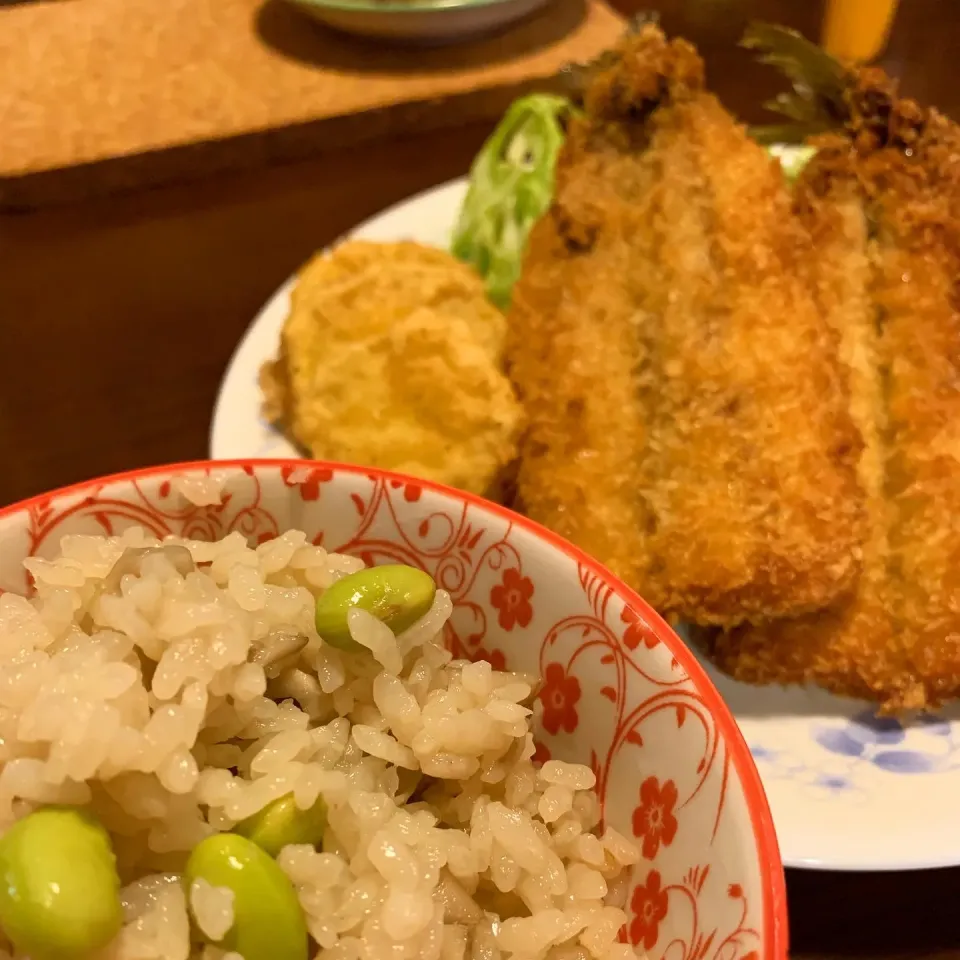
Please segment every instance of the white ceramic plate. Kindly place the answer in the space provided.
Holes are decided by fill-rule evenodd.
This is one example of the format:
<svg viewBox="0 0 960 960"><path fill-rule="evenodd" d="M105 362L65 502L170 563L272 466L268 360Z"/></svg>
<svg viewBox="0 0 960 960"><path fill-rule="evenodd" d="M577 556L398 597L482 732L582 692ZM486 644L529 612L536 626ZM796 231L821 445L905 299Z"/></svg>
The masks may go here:
<svg viewBox="0 0 960 960"><path fill-rule="evenodd" d="M370 38L411 44L436 45L463 42L503 28L542 7L549 0L290 0L299 8L313 18L340 31Z"/></svg>
<svg viewBox="0 0 960 960"><path fill-rule="evenodd" d="M960 864L960 818L955 807L960 793L960 709L941 718L922 718L904 727L895 721L876 719L868 704L803 689L757 688L734 682L708 665L709 672L735 716L755 758L770 801L784 861L789 866L833 870L902 870ZM260 417L259 366L274 354L289 302L290 281L279 290L255 320L231 361L217 404L211 438L211 456L217 458L288 456L294 451L285 439ZM446 247L467 183L461 179L410 199L362 225L350 236L383 241L406 238Z"/></svg>

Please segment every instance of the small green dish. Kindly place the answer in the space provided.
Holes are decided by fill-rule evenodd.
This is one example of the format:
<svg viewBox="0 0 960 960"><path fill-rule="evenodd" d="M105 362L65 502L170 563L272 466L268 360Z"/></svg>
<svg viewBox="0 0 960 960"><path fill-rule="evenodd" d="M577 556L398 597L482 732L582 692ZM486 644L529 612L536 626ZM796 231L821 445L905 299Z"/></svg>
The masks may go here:
<svg viewBox="0 0 960 960"><path fill-rule="evenodd" d="M310 16L326 25L346 33L407 44L426 45L441 45L462 42L499 29L525 17L546 4L550 0L289 0Z"/></svg>

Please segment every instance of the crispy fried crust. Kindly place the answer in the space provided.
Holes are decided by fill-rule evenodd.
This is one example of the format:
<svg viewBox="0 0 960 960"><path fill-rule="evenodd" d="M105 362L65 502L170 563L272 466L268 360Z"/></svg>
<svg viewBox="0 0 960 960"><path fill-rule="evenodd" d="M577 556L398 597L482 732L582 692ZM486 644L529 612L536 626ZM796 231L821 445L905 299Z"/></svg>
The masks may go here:
<svg viewBox="0 0 960 960"><path fill-rule="evenodd" d="M855 176L834 168L823 195L810 183L816 172L797 186L797 212L814 240L813 252L802 266L816 292L818 305L838 333L840 354L848 377L851 415L863 440L858 461L858 478L866 496L867 534L864 540L862 572L856 590L829 610L794 619L783 619L722 634L713 639L714 660L738 679L758 683L792 683L813 682L841 694L873 698L889 695L900 682L910 683L889 615L891 599L887 574L891 506L885 494L886 418L882 379L878 363L880 346L873 295L868 226ZM898 657L900 670L890 669Z"/></svg>
<svg viewBox="0 0 960 960"><path fill-rule="evenodd" d="M527 408L530 428L523 446L518 489L525 510L593 553L642 590L662 611L699 623L727 623L798 613L832 602L857 575L862 500L855 474L858 439L850 421L832 333L795 268L806 238L790 217L790 200L775 165L701 86L701 65L691 47L648 26L594 82L586 94L587 120L574 128L560 166L556 203L534 234L511 316L510 373Z"/></svg>
<svg viewBox="0 0 960 960"><path fill-rule="evenodd" d="M527 423L517 480L517 500L522 510L603 561L620 576L636 586L645 582L648 563L643 541L648 516L636 477L646 427L636 391L637 371L643 362L635 294L630 279L634 249L630 239L636 225L636 201L648 190L651 173L638 162L634 143L645 136L643 125L628 127L613 121L619 102L623 108L654 109L660 97L683 99L693 95L701 83L702 67L692 48L681 40L668 45L662 34L650 26L628 44L619 63L595 76L585 98L591 120L573 123L557 167L556 203L532 231L522 277L514 290L508 326L507 361L509 374L525 407Z"/></svg>
<svg viewBox="0 0 960 960"><path fill-rule="evenodd" d="M897 512L891 536L891 571L897 599L895 610L914 675L922 683L928 704L960 695L960 300L958 296L960 269L960 129L932 110L909 158L901 156L869 170L871 184L876 185L877 207L876 298L883 317L883 350L887 373L891 452L887 465L887 487Z"/></svg>
<svg viewBox="0 0 960 960"><path fill-rule="evenodd" d="M505 471L514 459L523 413L501 368L506 319L485 297L480 277L446 252L407 241L388 244L354 240L315 257L301 272L291 295L291 310L282 327L278 357L260 371L265 414L313 457L399 470L488 496L498 496L507 478Z"/></svg>
<svg viewBox="0 0 960 960"><path fill-rule="evenodd" d="M636 370L641 361L627 281L630 272L629 245L605 229L587 252L578 250L561 204L533 229L522 280L514 292L508 330L508 371L526 411L528 428L522 446L517 483L518 505L531 516L598 557L629 583L642 583L647 569L641 533L646 525L646 514L635 476L643 438L643 422L637 414ZM631 169L634 163L612 154L593 171L568 159L569 186L561 189L561 199L572 206L606 192L603 209L609 216L615 209L628 221L626 204L610 190L604 174L618 164Z"/></svg>
<svg viewBox="0 0 960 960"><path fill-rule="evenodd" d="M944 117L895 98L895 90L884 75L865 71L850 98L859 106L848 139L826 143L798 186L798 202L820 250L815 266L828 314L841 331L856 423L865 441L859 473L868 495L869 534L864 547L864 572L853 597L821 615L736 631L714 639L714 656L737 677L757 682L814 681L838 693L879 700L887 710L922 708L960 694L960 320L956 291L960 267L960 231L958 225L960 131Z"/></svg>
<svg viewBox="0 0 960 960"><path fill-rule="evenodd" d="M710 96L668 112L647 157L660 168L649 206L650 242L636 274L644 309L658 321L645 329L650 360L640 383L650 434L641 469L641 485L655 519L647 544L653 560L648 589L662 611L699 623L725 623L794 614L826 605L851 586L857 573L862 500L854 472L859 442L847 412L847 401L836 355L836 340L797 269L807 239L790 215L790 199L778 170Z"/></svg>

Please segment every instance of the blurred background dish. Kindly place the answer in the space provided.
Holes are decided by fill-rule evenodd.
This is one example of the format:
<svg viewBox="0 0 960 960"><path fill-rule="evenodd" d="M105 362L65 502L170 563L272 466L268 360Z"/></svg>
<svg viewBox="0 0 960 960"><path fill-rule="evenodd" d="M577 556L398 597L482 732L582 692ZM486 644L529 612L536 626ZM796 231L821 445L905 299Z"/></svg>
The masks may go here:
<svg viewBox="0 0 960 960"><path fill-rule="evenodd" d="M465 41L507 26L544 6L550 0L289 0L299 9L315 19L340 31L371 38L412 44L438 45Z"/></svg>

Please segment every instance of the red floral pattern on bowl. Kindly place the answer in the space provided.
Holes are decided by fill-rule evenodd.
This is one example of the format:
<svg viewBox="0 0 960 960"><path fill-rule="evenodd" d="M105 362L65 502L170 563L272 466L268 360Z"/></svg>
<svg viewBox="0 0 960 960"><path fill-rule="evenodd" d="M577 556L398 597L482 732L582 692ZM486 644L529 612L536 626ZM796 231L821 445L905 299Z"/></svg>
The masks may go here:
<svg viewBox="0 0 960 960"><path fill-rule="evenodd" d="M678 796L678 789L672 780L667 780L661 787L656 777L652 776L644 780L639 790L640 804L635 808L632 818L633 835L641 842L641 853L647 860L654 860L662 844L668 847L673 841L678 831L678 823L675 813Z"/></svg>
<svg viewBox="0 0 960 960"><path fill-rule="evenodd" d="M571 734L577 729L579 722L577 707L582 695L579 679L575 674L568 674L561 663L553 662L546 664L542 674L543 685L539 695L543 707L542 724L547 733L556 735L562 730Z"/></svg>
<svg viewBox="0 0 960 960"><path fill-rule="evenodd" d="M533 616L532 600L534 587L530 578L521 575L518 568L509 567L504 570L501 582L493 587L490 593L490 604L498 610L497 622L502 630L511 631L517 624L522 628L528 627Z"/></svg>
<svg viewBox="0 0 960 960"><path fill-rule="evenodd" d="M629 921L624 935L659 960L786 960L787 932L783 873L769 812L752 759L720 697L682 642L642 600L596 563L549 532L505 510L468 495L378 471L301 461L246 461L151 468L75 486L0 510L0 592L30 590L21 562L28 554L53 555L63 534L114 534L136 523L155 533L214 540L238 529L254 543L295 527L326 549L358 555L367 563L402 562L426 569L454 601L447 642L456 654L542 675L542 727L538 732L538 756L588 763L595 772L605 821L638 841L642 851L628 899ZM209 474L223 478L223 499L214 505L195 506L182 495L182 481Z"/></svg>

